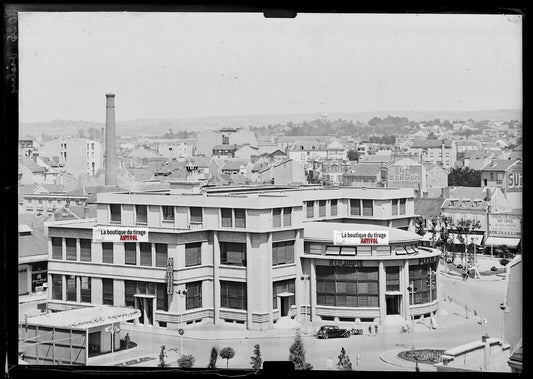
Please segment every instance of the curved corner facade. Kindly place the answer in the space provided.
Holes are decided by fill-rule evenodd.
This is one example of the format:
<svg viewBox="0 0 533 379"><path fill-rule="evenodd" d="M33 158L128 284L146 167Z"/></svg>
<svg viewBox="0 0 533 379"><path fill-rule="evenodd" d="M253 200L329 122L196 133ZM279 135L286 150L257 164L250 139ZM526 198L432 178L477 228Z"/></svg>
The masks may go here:
<svg viewBox="0 0 533 379"><path fill-rule="evenodd" d="M305 317L312 320L350 321L354 320L383 322L387 316L394 315L408 319L410 314L425 315L435 312L438 307L436 284L428 288L428 275L437 270L439 251L418 246L419 235L414 234L414 198L412 189L384 189L260 186L247 186L235 188L206 188L186 191L175 189L162 191L101 193L97 195L97 219L52 222L47 227L49 242L49 309L56 310L105 304L135 307L141 311L141 317L136 323L171 329L194 323L237 323L256 330L270 329L279 317ZM389 233L388 244L376 246L336 246L332 233L337 230L372 230ZM147 236L142 241L104 242L93 239L93 229L115 227L147 230ZM412 281L417 290L411 297L407 288Z"/></svg>

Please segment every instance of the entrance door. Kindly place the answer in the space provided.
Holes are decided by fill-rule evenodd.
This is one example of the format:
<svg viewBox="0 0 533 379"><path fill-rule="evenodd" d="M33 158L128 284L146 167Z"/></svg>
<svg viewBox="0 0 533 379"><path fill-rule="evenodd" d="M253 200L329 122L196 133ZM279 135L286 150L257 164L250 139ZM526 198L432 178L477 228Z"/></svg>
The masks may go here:
<svg viewBox="0 0 533 379"><path fill-rule="evenodd" d="M393 315L400 314L400 295L387 295L386 298L386 311L387 315Z"/></svg>
<svg viewBox="0 0 533 379"><path fill-rule="evenodd" d="M290 307L289 304L289 297L282 297L280 298L281 302L281 317L288 316L288 315Z"/></svg>
<svg viewBox="0 0 533 379"><path fill-rule="evenodd" d="M153 325L153 299L151 298L145 298L146 310L146 315L147 323L144 325Z"/></svg>
<svg viewBox="0 0 533 379"><path fill-rule="evenodd" d="M95 332L89 333L89 356L92 356L100 352L101 334L101 332L97 331L99 332Z"/></svg>

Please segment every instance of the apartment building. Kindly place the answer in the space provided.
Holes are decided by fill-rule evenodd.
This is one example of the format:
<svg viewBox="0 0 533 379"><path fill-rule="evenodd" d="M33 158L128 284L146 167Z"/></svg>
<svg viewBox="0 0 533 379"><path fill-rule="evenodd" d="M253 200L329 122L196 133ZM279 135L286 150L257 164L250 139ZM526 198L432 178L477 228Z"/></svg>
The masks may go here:
<svg viewBox="0 0 533 379"><path fill-rule="evenodd" d="M409 281L422 279L429 269L436 270L438 251L417 249L418 235L414 234L414 197L412 189L325 188L320 186L273 186L209 187L185 189L171 184L170 189L158 191L101 193L97 194L97 217L93 219L60 221L47 224L49 255L48 279L49 287L49 309L56 310L105 304L134 307L141 311L141 317L134 322L172 330L194 323L237 323L256 330L270 329L280 317L301 317L305 313L311 320L345 318L383 321L390 314L408 318L407 286ZM390 238L381 246L335 246L333 230L344 230L387 232ZM112 228L146 233L137 241L100 242L92 233ZM413 311L418 315L434 312L439 303L424 294L416 295ZM359 281L372 284L361 284L360 293L345 289L339 293L329 279L337 277L350 289ZM186 290L186 296L176 294L180 290ZM300 280L308 275L309 281Z"/></svg>

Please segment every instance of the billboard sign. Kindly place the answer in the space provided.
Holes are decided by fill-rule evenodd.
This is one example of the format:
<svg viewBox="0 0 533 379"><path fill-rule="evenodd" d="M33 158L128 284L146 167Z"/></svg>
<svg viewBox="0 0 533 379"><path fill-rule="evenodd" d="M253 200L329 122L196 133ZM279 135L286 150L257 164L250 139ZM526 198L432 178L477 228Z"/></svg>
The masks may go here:
<svg viewBox="0 0 533 379"><path fill-rule="evenodd" d="M174 286L173 283L174 279L173 275L174 271L173 262L173 258L168 257L167 262L166 278L167 284L167 294L172 295Z"/></svg>
<svg viewBox="0 0 533 379"><path fill-rule="evenodd" d="M522 192L523 188L523 175L522 164L518 163L513 167L511 169L507 174L507 192Z"/></svg>
<svg viewBox="0 0 533 379"><path fill-rule="evenodd" d="M503 214L489 214L489 233L491 236L514 237L521 237L521 216L517 215Z"/></svg>
<svg viewBox="0 0 533 379"><path fill-rule="evenodd" d="M148 228L126 227L104 226L98 226L93 229L93 241L98 242L148 242Z"/></svg>
<svg viewBox="0 0 533 379"><path fill-rule="evenodd" d="M370 245L389 245L389 231L384 231L334 231L333 241L335 245L361 246Z"/></svg>

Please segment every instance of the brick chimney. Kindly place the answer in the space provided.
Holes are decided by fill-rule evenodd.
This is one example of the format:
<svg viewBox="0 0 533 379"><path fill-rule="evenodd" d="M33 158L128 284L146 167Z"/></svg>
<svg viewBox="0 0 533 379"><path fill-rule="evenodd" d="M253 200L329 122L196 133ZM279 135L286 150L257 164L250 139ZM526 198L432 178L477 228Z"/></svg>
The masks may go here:
<svg viewBox="0 0 533 379"><path fill-rule="evenodd" d="M108 93L106 95L106 123L105 146L105 185L117 185L117 162L115 142L116 135L115 124L115 94Z"/></svg>

